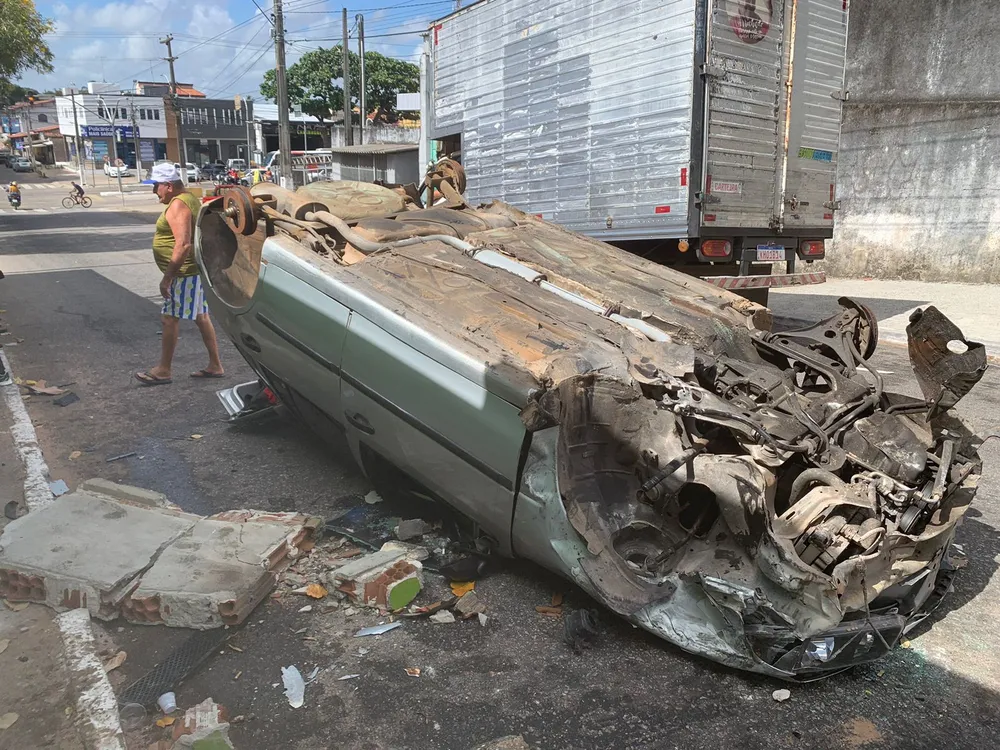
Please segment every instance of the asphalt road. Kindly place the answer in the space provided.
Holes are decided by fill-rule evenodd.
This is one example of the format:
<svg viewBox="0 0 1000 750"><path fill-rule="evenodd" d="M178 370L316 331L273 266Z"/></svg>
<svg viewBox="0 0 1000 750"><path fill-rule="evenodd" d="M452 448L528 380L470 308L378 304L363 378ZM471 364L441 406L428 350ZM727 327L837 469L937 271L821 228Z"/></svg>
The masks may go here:
<svg viewBox="0 0 1000 750"><path fill-rule="evenodd" d="M792 699L779 705L770 695L783 684L714 666L606 615L597 645L577 656L562 643L562 623L534 612L557 591L566 593L568 607L587 605L585 595L532 565L514 561L476 586L488 606L489 624L413 622L380 638L353 638L354 631L377 620L366 613L299 613L304 601L291 595L265 602L232 640L240 648L215 655L177 693L181 707L212 697L246 720L232 727L236 748L468 748L502 735L523 734L532 746L549 750L568 748L979 748L996 746L1000 653L994 633L1000 593L995 574L1000 556L1000 441L991 441L982 450L987 466L977 503L959 533L971 561L938 614L902 649L880 662L811 685L791 686ZM203 382L184 377L206 363L194 325L182 327L173 386L140 389L131 374L155 363L159 344L154 270L142 258L151 238L153 214L60 212L0 214L0 266L9 276L0 283L0 302L10 333L0 338L18 376L69 386L82 400L63 409L42 396L26 401L54 477L72 485L95 475L164 492L186 510L204 513L239 507L303 511L330 517L358 507L353 521L385 526L385 516L410 515L405 508L363 505L360 498L370 487L341 445L328 445L288 420L275 419L240 428L228 426L213 391L252 376L226 341L222 348L227 380ZM185 632L111 624L100 626L130 657L113 678L119 687L143 675L187 636ZM958 409L983 433L1000 433L1000 378L994 369ZM321 667L301 709L290 709L282 693L280 667L295 663L304 672ZM888 345L875 358L889 385L913 393L905 351ZM110 464L105 459L131 451L139 455ZM412 665L423 669L418 679L404 673ZM152 729L141 739L156 740Z"/></svg>

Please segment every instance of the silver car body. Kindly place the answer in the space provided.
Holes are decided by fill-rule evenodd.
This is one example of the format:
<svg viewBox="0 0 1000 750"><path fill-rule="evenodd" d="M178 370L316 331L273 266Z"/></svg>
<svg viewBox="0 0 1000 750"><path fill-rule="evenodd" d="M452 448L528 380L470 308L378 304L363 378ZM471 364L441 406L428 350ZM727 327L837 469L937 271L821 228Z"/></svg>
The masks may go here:
<svg viewBox="0 0 1000 750"><path fill-rule="evenodd" d="M865 362L877 339L873 320L852 302L818 331L773 334L766 308L499 203L474 209L460 202L416 212L360 184L318 183L291 194L267 183L236 193L203 207L195 247L213 314L260 377L296 412L344 432L356 460L370 472L369 455L382 457L476 522L502 554L528 558L572 580L614 612L693 653L736 667L788 678L809 679L884 655L948 588L950 544L980 472L975 440L946 410L983 375L983 347L968 341L967 357L948 371L962 382L937 383L924 346L962 338L932 308L914 322L918 342L913 357L926 403L884 393L876 371Z"/></svg>

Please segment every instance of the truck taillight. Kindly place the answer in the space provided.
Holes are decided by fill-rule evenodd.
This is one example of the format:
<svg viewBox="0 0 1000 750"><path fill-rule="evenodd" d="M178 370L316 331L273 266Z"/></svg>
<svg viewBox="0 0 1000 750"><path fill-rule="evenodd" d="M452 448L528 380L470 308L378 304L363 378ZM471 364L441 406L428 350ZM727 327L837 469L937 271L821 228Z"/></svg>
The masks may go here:
<svg viewBox="0 0 1000 750"><path fill-rule="evenodd" d="M708 258L724 258L729 257L732 253L732 246L730 241L726 240L707 240L702 242L700 249L700 254Z"/></svg>
<svg viewBox="0 0 1000 750"><path fill-rule="evenodd" d="M824 240L802 240L799 246L799 254L801 258L814 259L822 258L825 254L825 244Z"/></svg>

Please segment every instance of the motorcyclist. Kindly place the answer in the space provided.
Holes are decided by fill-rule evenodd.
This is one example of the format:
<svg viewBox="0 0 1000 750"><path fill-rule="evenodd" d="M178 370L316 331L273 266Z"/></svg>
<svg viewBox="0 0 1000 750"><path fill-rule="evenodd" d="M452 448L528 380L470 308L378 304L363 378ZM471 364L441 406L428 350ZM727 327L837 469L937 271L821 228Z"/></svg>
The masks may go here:
<svg viewBox="0 0 1000 750"><path fill-rule="evenodd" d="M13 203L15 197L20 201L21 198L20 189L16 181L12 181L9 186L4 189L7 193L9 202Z"/></svg>

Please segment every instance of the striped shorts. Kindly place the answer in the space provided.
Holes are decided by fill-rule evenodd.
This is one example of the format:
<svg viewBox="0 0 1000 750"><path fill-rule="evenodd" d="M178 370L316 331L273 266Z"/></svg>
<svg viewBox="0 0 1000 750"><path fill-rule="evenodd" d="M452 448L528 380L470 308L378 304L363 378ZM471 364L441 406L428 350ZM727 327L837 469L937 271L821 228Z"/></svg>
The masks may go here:
<svg viewBox="0 0 1000 750"><path fill-rule="evenodd" d="M198 315L208 314L209 310L205 300L200 276L194 275L174 278L171 283L169 298L165 298L161 309L162 315L178 318L184 320L195 320Z"/></svg>

